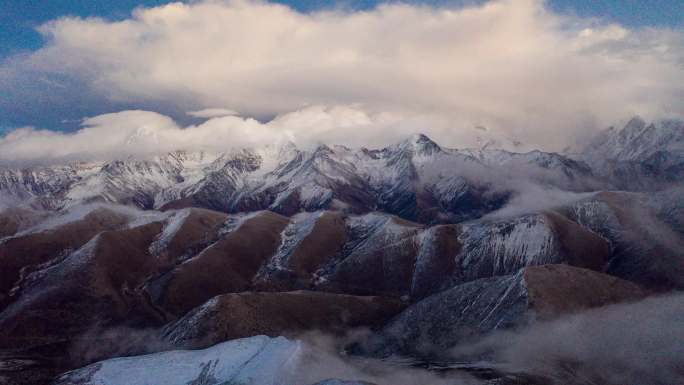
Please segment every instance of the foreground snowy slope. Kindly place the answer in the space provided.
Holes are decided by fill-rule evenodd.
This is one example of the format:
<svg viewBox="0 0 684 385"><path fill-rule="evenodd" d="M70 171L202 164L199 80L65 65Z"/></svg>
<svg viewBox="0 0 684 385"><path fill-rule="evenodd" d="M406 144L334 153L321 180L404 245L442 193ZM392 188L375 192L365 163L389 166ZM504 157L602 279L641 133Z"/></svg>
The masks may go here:
<svg viewBox="0 0 684 385"><path fill-rule="evenodd" d="M265 336L257 336L249 338L225 342L204 350L188 351L171 351L138 357L112 359L63 375L56 381L54 385L147 385L151 383L173 385L200 384L207 385L229 384L252 385L286 385L287 375L295 371L299 362L301 347L299 343L281 337L272 339Z"/></svg>

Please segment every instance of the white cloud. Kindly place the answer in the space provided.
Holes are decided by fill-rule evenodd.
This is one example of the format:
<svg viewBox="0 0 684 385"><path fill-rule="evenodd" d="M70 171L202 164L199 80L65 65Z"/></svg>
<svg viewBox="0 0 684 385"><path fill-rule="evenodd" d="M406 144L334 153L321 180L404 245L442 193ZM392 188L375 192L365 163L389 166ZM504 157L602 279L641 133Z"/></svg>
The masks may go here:
<svg viewBox="0 0 684 385"><path fill-rule="evenodd" d="M199 118L213 118L218 117L238 115L238 113L232 110L223 108L207 108L202 110L192 111L187 111L187 115Z"/></svg>
<svg viewBox="0 0 684 385"><path fill-rule="evenodd" d="M439 138L453 137L446 122L427 117L382 113L370 113L356 106L310 106L293 112L282 114L264 124L254 119L235 116L222 116L211 118L200 124L182 127L168 117L151 111L124 111L96 116L84 120L80 129L72 133L65 133L28 127L15 130L0 139L0 163L47 162L77 160L99 160L132 156L146 156L180 149L225 151L236 148L253 147L287 141L292 141L303 148L318 144L321 138L329 139L332 143L356 146L379 146L402 139L426 126L431 127L431 133L441 134ZM477 144L471 135L462 135L459 139L464 143Z"/></svg>
<svg viewBox="0 0 684 385"><path fill-rule="evenodd" d="M487 126L491 131L550 149L561 149L574 140L635 113L648 118L664 114L684 115L684 39L681 31L651 29L631 30L619 25L608 25L553 14L541 0L502 0L467 8L384 5L369 11L327 11L303 14L281 5L255 1L208 0L136 10L129 19L113 22L99 19L61 18L39 28L49 41L45 47L31 54L11 61L12 68L0 71L0 77L15 76L22 66L46 73L79 78L96 93L116 102L174 104L180 111L197 110L190 115L215 119L188 131L201 135L211 128L240 125L245 141L257 142L273 133L284 135L281 125L301 125L295 135L329 142L350 140L347 125L363 126L363 119L376 119L365 127L362 137L385 141L411 126L455 146L463 146L462 140L475 125ZM267 125L217 112L216 106L229 106L247 116L280 117ZM337 115L332 107L315 120L309 106L337 106L347 112ZM56 134L30 131L34 137L63 138ZM391 125L376 123L390 119Z"/></svg>
<svg viewBox="0 0 684 385"><path fill-rule="evenodd" d="M483 338L477 342L457 347L453 353L459 360L464 353L468 357L494 356L491 360L499 363L499 367L503 372L524 373L555 379L554 383L635 384L665 384L676 383L681 380L681 358L684 354L684 345L680 343L684 337L684 330L681 326L684 321L680 310L684 305L684 295L679 293L671 295L652 296L637 302L610 305L581 312L551 321L539 322L517 330L500 330Z"/></svg>

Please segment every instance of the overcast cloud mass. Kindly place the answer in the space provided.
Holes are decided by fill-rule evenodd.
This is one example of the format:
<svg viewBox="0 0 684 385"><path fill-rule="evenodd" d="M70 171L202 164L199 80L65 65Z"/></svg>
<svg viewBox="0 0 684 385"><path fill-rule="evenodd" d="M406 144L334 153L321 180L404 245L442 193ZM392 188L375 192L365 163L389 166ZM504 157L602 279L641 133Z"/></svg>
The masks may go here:
<svg viewBox="0 0 684 385"><path fill-rule="evenodd" d="M91 99L112 107L110 113L85 119L79 131L67 134L33 128L20 128L0 138L0 160L45 159L116 156L124 153L148 153L167 149L254 145L281 140L309 143L318 141L352 145L382 145L414 132L424 132L442 144L454 147L475 146L474 127L488 127L487 135L516 139L544 149L557 150L587 138L591 133L639 114L647 119L684 115L684 31L659 29L632 29L553 14L541 0L503 0L466 8L387 5L368 11L330 10L305 14L267 2L239 0L213 1L209 0L137 10L128 19L114 22L100 19L60 18L40 27L48 42L39 50L8 58L0 67L0 87L7 98L0 101L0 113L40 114L40 108L71 101L77 111ZM117 105L157 111L122 111Z"/></svg>

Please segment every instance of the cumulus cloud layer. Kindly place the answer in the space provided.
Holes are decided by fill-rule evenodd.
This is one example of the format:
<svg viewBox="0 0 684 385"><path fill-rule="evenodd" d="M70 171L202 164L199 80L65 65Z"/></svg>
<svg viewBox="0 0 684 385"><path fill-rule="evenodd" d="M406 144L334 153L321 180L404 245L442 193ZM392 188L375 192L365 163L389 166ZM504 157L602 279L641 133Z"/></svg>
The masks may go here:
<svg viewBox="0 0 684 385"><path fill-rule="evenodd" d="M40 27L48 42L41 50L6 61L0 68L0 84L15 90L37 80L27 72L43 74L43 82L84 84L88 91L115 103L174 106L179 111L195 110L191 115L198 117L228 119L224 106L245 116L268 118L278 115L312 124L298 112L307 106L361 105L361 119L393 115L426 125L419 130L438 137L457 138L474 126L484 126L496 133L555 150L602 127L637 113L648 117L684 114L684 38L681 31L652 29L630 30L623 27L557 15L546 8L542 0L500 0L466 8L401 5L383 5L369 11L328 10L303 14L286 7L266 2L238 0L207 0L136 10L130 18L116 22L99 19L61 18ZM252 142L268 136L278 124L263 124L243 119L251 129L268 128L264 131L244 131ZM305 135L326 141L351 135L342 128L335 130L318 129ZM386 138L395 134L381 124L364 133L367 138ZM191 131L201 136L210 127ZM112 115L95 118L98 124ZM454 138L446 144L460 146ZM47 142L51 133L41 133ZM27 135L26 130L11 135Z"/></svg>
<svg viewBox="0 0 684 385"><path fill-rule="evenodd" d="M188 115L199 118L212 118L217 117L237 115L237 112L229 109L221 108L208 108L200 110L187 112Z"/></svg>
<svg viewBox="0 0 684 385"><path fill-rule="evenodd" d="M217 114L213 111L199 111L197 115L218 115L199 124L182 127L169 117L155 112L135 110L107 114L85 119L80 129L72 133L64 133L27 127L15 130L0 139L0 162L21 164L33 161L99 160L129 156L144 156L176 150L203 150L218 151L282 143L289 141L303 147L315 145L323 138L337 144L364 145L383 145L386 139L399 140L429 124L434 131L440 128L443 135L448 132L447 126L439 120L427 118L411 118L399 114L373 113L351 106L311 106L281 115L263 124L255 119L229 115ZM462 137L472 143L474 138Z"/></svg>

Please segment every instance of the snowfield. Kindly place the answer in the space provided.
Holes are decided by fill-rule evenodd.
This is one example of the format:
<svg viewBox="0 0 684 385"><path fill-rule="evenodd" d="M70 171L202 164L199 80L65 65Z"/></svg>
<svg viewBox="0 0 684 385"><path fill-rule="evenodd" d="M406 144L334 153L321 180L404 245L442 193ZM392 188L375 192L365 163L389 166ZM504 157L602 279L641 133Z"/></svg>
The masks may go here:
<svg viewBox="0 0 684 385"><path fill-rule="evenodd" d="M56 381L56 385L76 384L81 385L145 385L154 384L177 385L197 384L207 385L220 384L243 385L288 385L287 378L297 367L300 358L301 342L289 340L283 337L271 338L264 336L246 338L224 342L203 350L185 351L169 351L141 356L109 359L65 374Z"/></svg>

